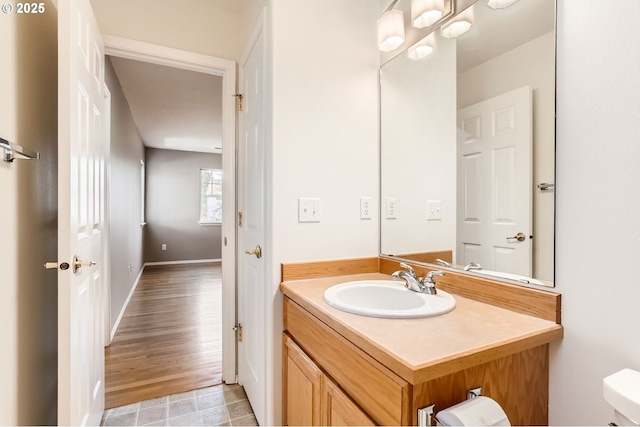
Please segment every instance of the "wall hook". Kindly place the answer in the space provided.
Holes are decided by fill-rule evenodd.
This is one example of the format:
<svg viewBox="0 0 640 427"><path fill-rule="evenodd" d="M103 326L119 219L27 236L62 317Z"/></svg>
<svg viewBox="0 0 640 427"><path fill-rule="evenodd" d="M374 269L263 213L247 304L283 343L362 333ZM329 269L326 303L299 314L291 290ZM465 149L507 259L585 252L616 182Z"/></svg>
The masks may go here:
<svg viewBox="0 0 640 427"><path fill-rule="evenodd" d="M40 157L39 153L33 151L23 147L19 145L8 141L0 137L0 147L4 149L3 160L10 163L17 159L38 160ZM15 154L22 156L23 157L15 157Z"/></svg>

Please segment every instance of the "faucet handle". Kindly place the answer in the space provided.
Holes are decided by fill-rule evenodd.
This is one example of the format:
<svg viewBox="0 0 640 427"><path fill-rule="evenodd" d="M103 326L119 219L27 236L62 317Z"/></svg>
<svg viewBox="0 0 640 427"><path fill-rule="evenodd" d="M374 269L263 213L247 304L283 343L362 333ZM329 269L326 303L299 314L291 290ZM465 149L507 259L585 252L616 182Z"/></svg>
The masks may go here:
<svg viewBox="0 0 640 427"><path fill-rule="evenodd" d="M451 263L448 262L441 259L436 259L436 263L437 263L443 266L447 267L451 267Z"/></svg>
<svg viewBox="0 0 640 427"><path fill-rule="evenodd" d="M414 269L409 265L403 262L401 262L400 265L402 267L409 271L408 272L408 273L415 278L416 277Z"/></svg>
<svg viewBox="0 0 640 427"><path fill-rule="evenodd" d="M433 276L443 276L446 274L442 271L429 271L424 281L428 283L435 283Z"/></svg>
<svg viewBox="0 0 640 427"><path fill-rule="evenodd" d="M481 270L482 268L483 267L479 264L474 262L470 262L472 263L467 264L464 268L465 271L476 270Z"/></svg>

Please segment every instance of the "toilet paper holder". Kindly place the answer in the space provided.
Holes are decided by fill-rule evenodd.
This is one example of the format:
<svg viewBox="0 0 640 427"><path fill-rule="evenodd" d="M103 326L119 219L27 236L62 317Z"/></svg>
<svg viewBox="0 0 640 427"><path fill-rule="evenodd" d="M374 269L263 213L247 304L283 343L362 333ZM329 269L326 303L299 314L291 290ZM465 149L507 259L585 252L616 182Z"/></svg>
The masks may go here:
<svg viewBox="0 0 640 427"><path fill-rule="evenodd" d="M428 427L440 425L437 421L435 415L435 404L432 404L418 410L418 423L417 423L419 427ZM469 400L482 395L482 387L478 387L467 390L467 400Z"/></svg>

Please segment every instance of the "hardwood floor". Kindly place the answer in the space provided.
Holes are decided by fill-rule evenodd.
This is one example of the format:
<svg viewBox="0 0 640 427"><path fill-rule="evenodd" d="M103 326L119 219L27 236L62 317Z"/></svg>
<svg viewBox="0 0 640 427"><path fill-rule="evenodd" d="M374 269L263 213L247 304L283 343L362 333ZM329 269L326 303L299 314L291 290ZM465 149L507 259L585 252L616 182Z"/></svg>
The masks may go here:
<svg viewBox="0 0 640 427"><path fill-rule="evenodd" d="M106 408L112 408L159 397L214 385L222 383L222 347L221 327L222 315L222 284L220 264L187 264L166 266L147 266L127 308L112 344L105 349L105 374Z"/></svg>

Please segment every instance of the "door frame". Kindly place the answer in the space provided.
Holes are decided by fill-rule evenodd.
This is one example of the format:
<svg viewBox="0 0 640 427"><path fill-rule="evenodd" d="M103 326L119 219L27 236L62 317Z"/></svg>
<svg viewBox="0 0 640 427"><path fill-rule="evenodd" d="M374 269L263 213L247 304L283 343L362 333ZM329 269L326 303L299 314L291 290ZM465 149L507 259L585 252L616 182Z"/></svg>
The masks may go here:
<svg viewBox="0 0 640 427"><path fill-rule="evenodd" d="M236 180L235 172L236 162L236 100L234 96L237 84L236 75L237 65L235 61L114 36L102 34L106 55L135 60L219 76L223 77L222 100L222 132L223 210L222 236L223 240L222 253L222 378L225 383L236 383L236 338L234 328L236 321L236 235L235 226L236 196L235 192Z"/></svg>

